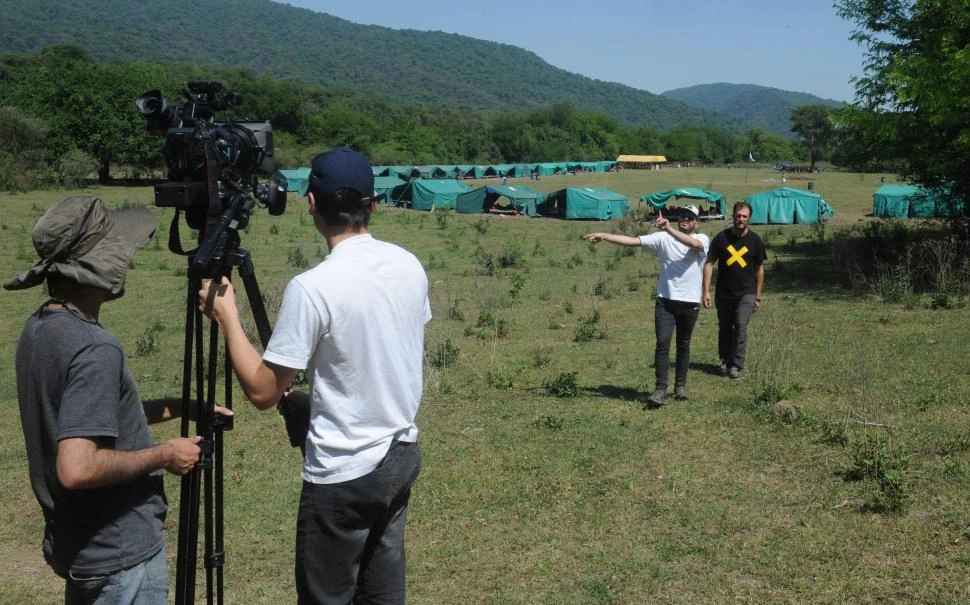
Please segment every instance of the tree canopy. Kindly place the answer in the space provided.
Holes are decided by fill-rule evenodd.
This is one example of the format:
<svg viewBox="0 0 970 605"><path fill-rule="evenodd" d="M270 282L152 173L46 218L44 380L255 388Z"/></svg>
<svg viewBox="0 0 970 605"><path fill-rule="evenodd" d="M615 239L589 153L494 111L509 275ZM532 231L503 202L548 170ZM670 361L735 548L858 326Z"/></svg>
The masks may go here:
<svg viewBox="0 0 970 605"><path fill-rule="evenodd" d="M809 151L810 157L810 171L815 171L818 161L824 158L833 136L833 127L830 117L830 111L827 107L820 105L807 105L793 109L791 114L792 132L798 134L805 143Z"/></svg>
<svg viewBox="0 0 970 605"><path fill-rule="evenodd" d="M0 57L0 112L7 118L2 127L8 136L0 138L0 189L23 189L52 183L71 184L95 172L102 183L114 177L161 175L163 138L147 131L146 124L135 109L135 98L149 90L159 90L171 106L186 102L183 90L187 82L201 80L220 81L226 90L240 93L244 102L216 115L217 121L270 121L274 127L276 168L296 168L321 149L344 144L361 150L377 164L497 163L611 159L622 153L664 155L676 162L727 163L743 160L751 147L748 138L703 125L684 125L666 133L647 126L623 126L612 116L564 102L517 112L496 112L463 107L405 103L347 88L308 88L295 81L274 79L249 69L117 61L101 65L84 48L74 45L58 45L27 56L7 55ZM757 151L765 160L790 159L791 147L765 134Z"/></svg>
<svg viewBox="0 0 970 605"><path fill-rule="evenodd" d="M970 198L970 175L965 168L970 153L970 4L962 0L899 0L892 2L873 2L865 0L842 0L835 5L842 17L855 23L852 38L866 47L864 75L856 81L856 105L838 113L839 130L847 160L856 165L864 165L874 159L884 161L898 160L904 176L933 189L944 190L965 209Z"/></svg>

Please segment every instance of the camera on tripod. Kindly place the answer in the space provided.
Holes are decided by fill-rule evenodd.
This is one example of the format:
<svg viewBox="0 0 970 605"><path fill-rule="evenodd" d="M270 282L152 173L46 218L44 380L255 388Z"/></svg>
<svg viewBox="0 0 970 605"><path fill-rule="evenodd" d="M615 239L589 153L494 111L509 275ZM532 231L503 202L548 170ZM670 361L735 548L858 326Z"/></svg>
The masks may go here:
<svg viewBox="0 0 970 605"><path fill-rule="evenodd" d="M232 229L244 228L248 222L250 212L257 203L266 208L272 216L284 213L286 201L286 183L282 175L274 172L272 125L268 122L246 122L216 121L216 112L225 111L243 104L240 93L226 92L222 84L210 81L188 82L182 92L186 102L174 106L170 105L159 90L147 91L136 99L136 108L145 119L150 133L164 136L163 153L168 172L168 180L155 186L155 206L171 207L185 212L188 225L200 232L200 239L231 205L239 207L233 218ZM258 175L272 175L268 182L259 184Z"/></svg>

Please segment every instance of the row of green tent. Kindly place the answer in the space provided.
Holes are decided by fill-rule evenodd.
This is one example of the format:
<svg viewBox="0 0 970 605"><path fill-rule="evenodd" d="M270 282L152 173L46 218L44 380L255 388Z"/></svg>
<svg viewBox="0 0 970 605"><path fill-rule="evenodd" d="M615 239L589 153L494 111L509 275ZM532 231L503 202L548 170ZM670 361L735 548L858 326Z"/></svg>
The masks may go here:
<svg viewBox="0 0 970 605"><path fill-rule="evenodd" d="M835 215L832 208L818 193L792 188L785 187L751 195L744 200L752 206L751 224L814 224L823 219ZM720 193L696 188L679 188L641 196L640 200L648 204L655 209L663 209L671 199L678 200L686 199L697 203L709 205L707 209L701 209L701 218L724 218L727 213L727 198Z"/></svg>
<svg viewBox="0 0 970 605"><path fill-rule="evenodd" d="M498 212L519 214L532 217L543 216L581 220L612 220L621 218L629 213L629 201L625 196L602 188L590 187L570 187L548 194L538 192L525 185L491 185L472 188L459 181L451 179L419 179L407 182L391 191L388 201L397 205L405 205L417 210L453 209L460 213L475 214Z"/></svg>
<svg viewBox="0 0 970 605"><path fill-rule="evenodd" d="M601 173L613 170L617 162L609 160L589 162L556 162L482 165L460 164L430 165L412 166L408 165L394 166L373 166L375 176L393 176L405 179L444 179L448 178L463 179L480 179L494 177L527 178L534 175L545 176L583 172Z"/></svg>
<svg viewBox="0 0 970 605"><path fill-rule="evenodd" d="M616 161L605 160L590 162L554 162L517 164L469 165L471 164L372 166L375 178L385 179L381 188L388 190L407 180L414 179L480 179L494 177L527 178L534 176L548 176L581 172L603 173L615 169ZM307 166L298 169L280 170L287 183L288 191L300 191L305 189L310 170Z"/></svg>
<svg viewBox="0 0 970 605"><path fill-rule="evenodd" d="M475 214L493 212L521 214L532 217L547 216L571 219L611 220L621 218L629 213L629 201L625 196L602 188L586 187L567 188L550 194L538 192L525 185L490 185L473 188L454 178L405 180L393 175L376 175L375 180L375 191L383 203L409 207L418 210L454 209L458 212ZM309 168L279 171L286 180L288 190L304 193L308 184Z"/></svg>
<svg viewBox="0 0 970 605"><path fill-rule="evenodd" d="M480 179L494 177L527 178L531 176L548 176L581 172L603 173L615 169L616 162L609 160L589 162L554 162L519 164L470 165L469 164L376 166L371 167L376 179L384 179L379 188L389 190L410 179ZM301 191L305 189L310 169L306 167L296 169L280 170L287 183L288 191Z"/></svg>
<svg viewBox="0 0 970 605"><path fill-rule="evenodd" d="M964 209L963 202L948 200L944 194L938 193L916 185L904 184L891 184L887 183L879 187L873 194L873 216L884 218L950 218L962 215Z"/></svg>

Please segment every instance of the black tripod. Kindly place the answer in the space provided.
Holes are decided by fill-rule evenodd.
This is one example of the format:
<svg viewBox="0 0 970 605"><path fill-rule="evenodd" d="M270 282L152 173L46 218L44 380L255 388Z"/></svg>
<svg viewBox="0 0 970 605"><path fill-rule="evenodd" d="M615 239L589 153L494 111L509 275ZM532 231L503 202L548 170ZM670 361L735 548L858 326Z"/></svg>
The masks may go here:
<svg viewBox="0 0 970 605"><path fill-rule="evenodd" d="M175 599L177 605L194 605L200 519L200 499L203 503L204 551L204 565L206 572L207 604L223 604L225 554L224 547L223 492L223 433L232 429L232 418L215 413L219 330L216 322L210 322L208 359L203 346L203 316L198 307L198 293L205 278L221 281L221 277L231 277L232 267L238 267L260 338L265 348L271 331L249 251L239 247L238 227L241 213L248 212L245 196L238 194L209 231L210 235L189 260L183 370L182 399L183 411L195 405L197 434L203 438L199 444L202 451L198 465L181 480ZM231 359L226 349L224 368L224 407L232 409L232 372ZM189 436L189 414L182 414L181 436ZM193 358L194 366L195 395L193 400Z"/></svg>

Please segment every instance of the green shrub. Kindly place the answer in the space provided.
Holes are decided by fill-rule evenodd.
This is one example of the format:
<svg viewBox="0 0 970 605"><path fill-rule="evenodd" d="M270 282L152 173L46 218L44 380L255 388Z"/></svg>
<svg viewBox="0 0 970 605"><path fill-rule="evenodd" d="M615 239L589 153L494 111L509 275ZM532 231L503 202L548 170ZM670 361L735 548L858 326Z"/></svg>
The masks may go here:
<svg viewBox="0 0 970 605"><path fill-rule="evenodd" d="M526 281L523 275L519 273L514 273L509 276L510 286L509 294L512 299L515 299L525 286Z"/></svg>
<svg viewBox="0 0 970 605"><path fill-rule="evenodd" d="M440 369L450 367L457 362L460 355L460 348L449 339L448 339L434 347L428 356L428 360L431 366Z"/></svg>
<svg viewBox="0 0 970 605"><path fill-rule="evenodd" d="M453 299L452 303L449 307L447 311L447 317L449 320L460 321L464 321L464 316L459 306L459 303L457 299Z"/></svg>
<svg viewBox="0 0 970 605"><path fill-rule="evenodd" d="M542 415L534 422L534 426L539 429L554 431L558 431L562 429L564 425L564 419L558 416Z"/></svg>
<svg viewBox="0 0 970 605"><path fill-rule="evenodd" d="M309 266L309 261L300 247L292 247L288 249L287 256L287 260L289 264L298 269L303 269Z"/></svg>
<svg viewBox="0 0 970 605"><path fill-rule="evenodd" d="M567 398L576 397L579 393L579 389L577 383L577 372L561 372L552 379L543 383L544 388L552 395L559 398Z"/></svg>
<svg viewBox="0 0 970 605"><path fill-rule="evenodd" d="M514 245L502 251L499 257L499 263L502 268L519 267L524 266L524 256L522 252L518 247Z"/></svg>
<svg viewBox="0 0 970 605"><path fill-rule="evenodd" d="M904 509L907 501L904 483L904 472L907 466L907 460L888 438L866 435L863 439L854 443L851 451L852 467L847 474L848 479L871 482L876 488L875 494L865 503L865 508L879 512L898 512Z"/></svg>
<svg viewBox="0 0 970 605"><path fill-rule="evenodd" d="M145 357L151 355L154 351L156 347L156 336L164 330L164 324L157 319L152 325L148 327L140 337L136 340L135 347L135 354L140 357Z"/></svg>
<svg viewBox="0 0 970 605"><path fill-rule="evenodd" d="M596 340L604 339L606 336L605 332L599 327L600 318L600 314L598 310L594 310L588 315L580 319L579 325L574 332L574 342L586 342Z"/></svg>
<svg viewBox="0 0 970 605"><path fill-rule="evenodd" d="M505 391L513 389L513 383L512 378L509 374L493 372L490 370L486 372L485 380L487 385L495 389Z"/></svg>

